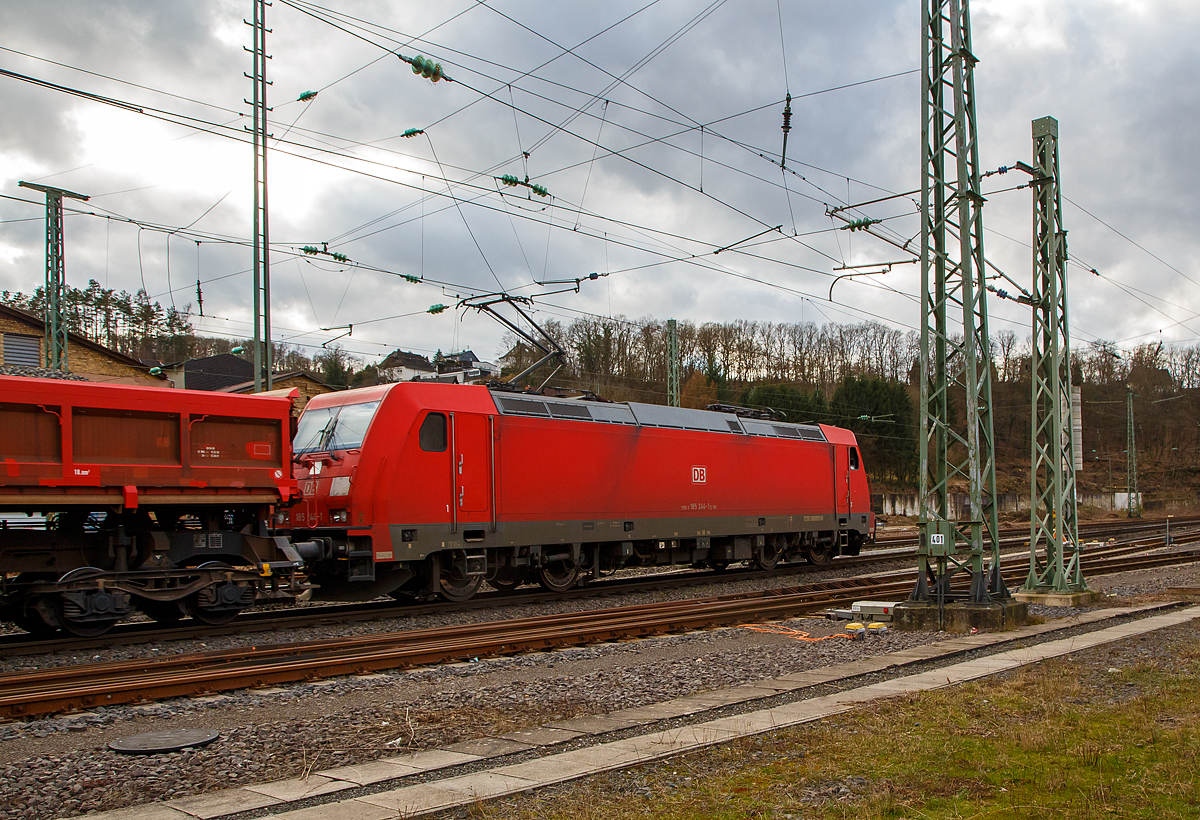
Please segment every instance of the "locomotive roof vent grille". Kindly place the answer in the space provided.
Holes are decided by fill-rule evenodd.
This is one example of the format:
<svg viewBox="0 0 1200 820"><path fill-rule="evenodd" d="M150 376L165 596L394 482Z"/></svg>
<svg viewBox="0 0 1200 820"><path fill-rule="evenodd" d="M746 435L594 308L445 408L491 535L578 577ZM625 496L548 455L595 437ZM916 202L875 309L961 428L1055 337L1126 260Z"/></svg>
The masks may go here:
<svg viewBox="0 0 1200 820"><path fill-rule="evenodd" d="M547 406L552 416L561 418L585 419L589 420L593 417L588 407L580 404L550 403L548 401Z"/></svg>
<svg viewBox="0 0 1200 820"><path fill-rule="evenodd" d="M819 427L810 425L772 424L760 421L742 419L742 421L747 433L753 436L780 438L786 438L796 440L819 442L825 442L826 438Z"/></svg>
<svg viewBox="0 0 1200 820"><path fill-rule="evenodd" d="M742 433L740 426L735 430L729 422L738 420L729 414L688 408L671 407L630 402L629 406L640 425L647 426L727 433Z"/></svg>
<svg viewBox="0 0 1200 820"><path fill-rule="evenodd" d="M596 403L587 408L593 420L609 423L636 426L638 422L633 413L627 405L616 403Z"/></svg>
<svg viewBox="0 0 1200 820"><path fill-rule="evenodd" d="M498 398L501 408L507 412L521 414L544 416L549 415L546 406L543 402L524 399L502 398Z"/></svg>
<svg viewBox="0 0 1200 820"><path fill-rule="evenodd" d="M496 396L497 407L505 414L535 416L640 426L704 431L821 442L827 441L819 427L810 425L773 424L768 422L737 418L727 413L635 403L602 403L586 404L570 401L542 401L537 399Z"/></svg>

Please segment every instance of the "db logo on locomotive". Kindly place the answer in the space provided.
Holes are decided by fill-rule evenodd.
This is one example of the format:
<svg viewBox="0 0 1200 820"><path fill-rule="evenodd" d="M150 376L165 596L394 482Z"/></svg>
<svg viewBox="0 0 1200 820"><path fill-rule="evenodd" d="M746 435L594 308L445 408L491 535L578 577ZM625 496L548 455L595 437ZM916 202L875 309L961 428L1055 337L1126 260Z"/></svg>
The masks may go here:
<svg viewBox="0 0 1200 820"><path fill-rule="evenodd" d="M691 468L692 472L692 484L706 484L707 478L707 471L706 466L694 466Z"/></svg>

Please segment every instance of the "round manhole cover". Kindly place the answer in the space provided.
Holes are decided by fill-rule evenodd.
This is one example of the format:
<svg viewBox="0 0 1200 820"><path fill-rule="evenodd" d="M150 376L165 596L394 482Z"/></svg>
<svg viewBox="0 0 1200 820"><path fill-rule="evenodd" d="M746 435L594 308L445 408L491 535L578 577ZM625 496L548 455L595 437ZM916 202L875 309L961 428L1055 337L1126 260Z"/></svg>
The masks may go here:
<svg viewBox="0 0 1200 820"><path fill-rule="evenodd" d="M117 752L129 754L152 754L174 752L185 748L205 746L218 738L219 734L214 731L199 729L182 729L178 730L167 730L142 734L119 739L109 743L109 748Z"/></svg>

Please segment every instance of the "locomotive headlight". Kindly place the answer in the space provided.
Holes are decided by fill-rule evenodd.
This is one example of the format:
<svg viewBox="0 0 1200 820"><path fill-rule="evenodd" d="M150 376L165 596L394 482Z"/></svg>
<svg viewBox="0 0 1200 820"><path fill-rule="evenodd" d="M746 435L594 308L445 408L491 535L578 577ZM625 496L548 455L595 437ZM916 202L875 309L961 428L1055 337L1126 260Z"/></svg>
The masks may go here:
<svg viewBox="0 0 1200 820"><path fill-rule="evenodd" d="M344 523L348 521L348 510L334 510L330 512L330 521L334 523Z"/></svg>
<svg viewBox="0 0 1200 820"><path fill-rule="evenodd" d="M289 518L289 514L285 511L278 511L275 516L275 523L279 525L286 524Z"/></svg>
<svg viewBox="0 0 1200 820"><path fill-rule="evenodd" d="M340 476L332 478L329 493L330 497L343 496L348 496L350 491L351 481L350 476Z"/></svg>

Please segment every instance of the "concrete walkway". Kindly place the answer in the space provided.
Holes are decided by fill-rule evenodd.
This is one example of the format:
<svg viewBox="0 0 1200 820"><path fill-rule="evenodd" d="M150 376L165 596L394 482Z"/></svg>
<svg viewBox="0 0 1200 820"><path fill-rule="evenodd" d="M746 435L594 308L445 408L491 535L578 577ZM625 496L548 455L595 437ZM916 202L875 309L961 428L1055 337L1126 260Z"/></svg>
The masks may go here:
<svg viewBox="0 0 1200 820"><path fill-rule="evenodd" d="M724 742L829 717L881 699L945 687L1175 625L1200 618L1200 606L1154 615L1082 635L1004 652L829 695L671 729L647 733L557 753L549 752L528 761L478 770L479 761L525 752L535 752L569 741L653 724L837 681L1001 645L1076 626L1164 608L1158 606L1097 610L1066 622L1048 623L1002 632L963 636L893 653L599 716L584 717L506 735L464 742L445 748L318 772L303 779L286 780L90 815L87 820L209 820L251 810L270 809L266 816L290 820L397 820L474 803L694 751ZM298 808L300 801L394 781L399 787ZM446 770L445 777L402 786L404 778ZM476 764L476 771L455 775L452 769L466 763Z"/></svg>

